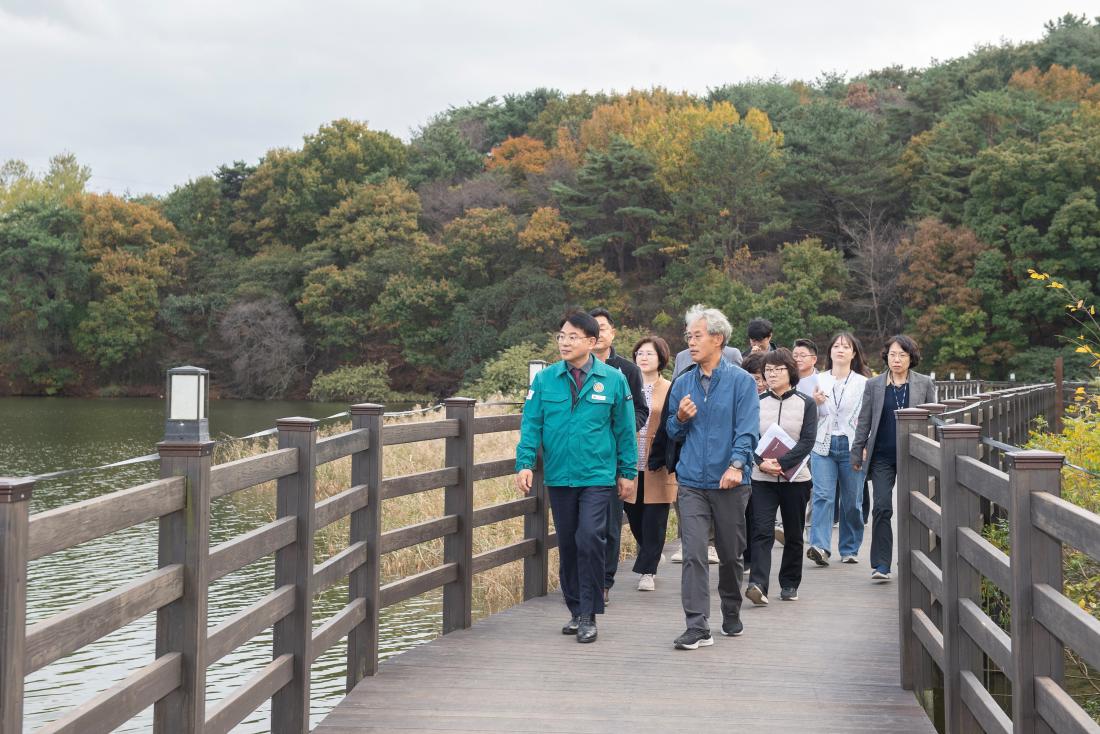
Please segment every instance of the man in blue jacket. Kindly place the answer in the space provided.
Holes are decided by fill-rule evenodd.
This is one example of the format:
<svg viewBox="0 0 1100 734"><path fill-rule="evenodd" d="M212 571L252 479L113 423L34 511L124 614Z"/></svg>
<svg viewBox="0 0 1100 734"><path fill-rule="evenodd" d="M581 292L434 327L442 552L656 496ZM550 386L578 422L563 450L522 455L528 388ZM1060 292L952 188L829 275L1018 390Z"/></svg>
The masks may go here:
<svg viewBox="0 0 1100 734"><path fill-rule="evenodd" d="M559 577L561 589L572 618L562 629L563 634L575 634L578 642L594 642L597 636L595 616L604 612L603 588L608 514L611 494L616 491L620 498L631 493L637 472L637 449L633 397L622 372L591 356L599 334L599 324L588 313L574 312L561 322L557 339L561 361L539 372L531 385L523 410L520 439L516 451L516 485L524 494L530 492L539 448L543 451L544 475L559 543Z"/></svg>
<svg viewBox="0 0 1100 734"><path fill-rule="evenodd" d="M750 475L752 456L759 438L759 400L755 381L747 372L725 360L722 351L733 331L726 317L716 309L694 306L686 313L686 339L694 364L670 388L669 404L676 407L665 422L669 439L684 441L675 469L679 489L678 496L682 534L683 565L681 594L688 629L673 642L677 649L692 650L713 644L708 621L710 606L707 542L712 521L715 532L715 545L719 560L719 592L723 617L722 634L736 637L744 631L740 613L741 604L742 556L747 542L745 513L751 490Z"/></svg>

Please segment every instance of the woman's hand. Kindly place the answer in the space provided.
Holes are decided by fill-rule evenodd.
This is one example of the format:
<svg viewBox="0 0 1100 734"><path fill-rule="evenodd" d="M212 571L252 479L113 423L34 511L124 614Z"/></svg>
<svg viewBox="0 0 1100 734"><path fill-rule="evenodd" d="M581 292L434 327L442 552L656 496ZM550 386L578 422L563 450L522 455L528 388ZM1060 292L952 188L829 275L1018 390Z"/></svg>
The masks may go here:
<svg viewBox="0 0 1100 734"><path fill-rule="evenodd" d="M823 405L827 399L827 395L819 387L815 386L813 393L813 398L818 406Z"/></svg>
<svg viewBox="0 0 1100 734"><path fill-rule="evenodd" d="M758 466L762 472L771 476L780 476L783 470L776 459L772 458L768 458L763 460Z"/></svg>

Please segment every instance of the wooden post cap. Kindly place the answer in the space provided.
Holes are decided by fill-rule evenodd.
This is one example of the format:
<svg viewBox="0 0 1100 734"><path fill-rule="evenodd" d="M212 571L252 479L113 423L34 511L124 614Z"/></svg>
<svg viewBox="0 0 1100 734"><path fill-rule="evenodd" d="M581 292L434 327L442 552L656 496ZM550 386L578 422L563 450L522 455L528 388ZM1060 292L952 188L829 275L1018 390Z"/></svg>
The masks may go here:
<svg viewBox="0 0 1100 734"><path fill-rule="evenodd" d="M279 431L286 431L309 432L316 431L319 424L319 420L302 417L288 417L276 421L276 426Z"/></svg>
<svg viewBox="0 0 1100 734"><path fill-rule="evenodd" d="M980 402L985 399L977 394L972 394L960 397L964 404L968 405L972 405L976 403Z"/></svg>
<svg viewBox="0 0 1100 734"><path fill-rule="evenodd" d="M1059 469L1063 466L1065 458L1063 454L1042 450L1024 450L1006 453L1011 468L1019 470L1042 469Z"/></svg>
<svg viewBox="0 0 1100 734"><path fill-rule="evenodd" d="M929 414L926 410L919 408L903 408L895 410L895 416L898 421L917 421L926 420Z"/></svg>
<svg viewBox="0 0 1100 734"><path fill-rule="evenodd" d="M447 407L463 407L476 404L476 399L456 396L444 400L444 405Z"/></svg>
<svg viewBox="0 0 1100 734"><path fill-rule="evenodd" d="M23 477L0 477L0 503L11 503L27 501L31 498L35 481L34 479Z"/></svg>
<svg viewBox="0 0 1100 734"><path fill-rule="evenodd" d="M370 403L354 404L350 408L350 415L381 415L384 410L384 406L379 404Z"/></svg>
<svg viewBox="0 0 1100 734"><path fill-rule="evenodd" d="M169 457L197 457L211 455L216 442L212 441L196 442L160 442L156 444L157 451L162 458Z"/></svg>
<svg viewBox="0 0 1100 734"><path fill-rule="evenodd" d="M970 424L950 424L937 427L937 433L941 440L979 439L981 435L981 430L979 426Z"/></svg>
<svg viewBox="0 0 1100 734"><path fill-rule="evenodd" d="M925 403L916 407L927 411L930 415L937 415L941 414L947 410L947 406L942 403Z"/></svg>

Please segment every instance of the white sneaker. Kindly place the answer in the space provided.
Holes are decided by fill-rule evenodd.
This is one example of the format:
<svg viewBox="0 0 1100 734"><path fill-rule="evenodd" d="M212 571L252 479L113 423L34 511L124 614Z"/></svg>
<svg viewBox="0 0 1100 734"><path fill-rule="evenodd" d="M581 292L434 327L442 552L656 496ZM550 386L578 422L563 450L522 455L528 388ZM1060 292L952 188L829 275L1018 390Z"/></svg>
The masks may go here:
<svg viewBox="0 0 1100 734"><path fill-rule="evenodd" d="M654 574L642 574L639 580L637 587L638 591L654 591L655 587Z"/></svg>
<svg viewBox="0 0 1100 734"><path fill-rule="evenodd" d="M708 546L708 564L719 564L719 558L714 546Z"/></svg>
<svg viewBox="0 0 1100 734"><path fill-rule="evenodd" d="M670 556L670 561L673 563L683 563L683 557L682 550L678 549Z"/></svg>

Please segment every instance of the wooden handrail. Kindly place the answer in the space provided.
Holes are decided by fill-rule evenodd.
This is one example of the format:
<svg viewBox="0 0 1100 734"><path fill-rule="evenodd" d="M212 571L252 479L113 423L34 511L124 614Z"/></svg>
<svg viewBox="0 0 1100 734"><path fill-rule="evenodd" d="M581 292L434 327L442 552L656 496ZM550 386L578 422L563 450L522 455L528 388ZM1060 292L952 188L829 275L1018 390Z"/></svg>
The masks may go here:
<svg viewBox="0 0 1100 734"><path fill-rule="evenodd" d="M156 660L48 724L40 731L91 734L113 730L152 704L155 734L208 734L228 731L270 697L273 733L305 731L309 722L309 665L339 640L347 636L347 688L378 671L378 610L433 589L443 588L443 632L469 627L472 617L472 579L476 574L523 559L525 599L547 593L547 554L557 538L547 532L549 509L539 469L531 495L474 510L473 483L511 474L514 457L474 463L474 443L480 435L519 430L521 415L475 417L473 400L456 398L448 400L445 419L382 427L383 406L368 404L351 406L352 429L319 440L315 420L287 418L278 422L278 449L213 466L211 444L160 444L162 479L32 516L27 512L33 481L0 479L0 734L21 732L24 676L147 613L157 613ZM145 576L30 627L25 624L26 563L140 523L159 519L159 567ZM210 502L272 480L277 482L276 519L210 548ZM274 553L275 589L210 629L206 625L210 583ZM217 705L206 706L206 669L270 627L274 628L273 659ZM444 560L440 566L382 585L380 579L381 554L437 538L444 538ZM440 488L445 491L443 515L382 534L383 500ZM443 440L445 467L383 480L383 452L385 446ZM473 528L523 516L524 539L473 555ZM351 487L319 502L315 500L316 466L345 457L351 457ZM349 603L314 630L311 617L313 597L347 578ZM348 517L349 543L314 568L314 534Z"/></svg>
<svg viewBox="0 0 1100 734"><path fill-rule="evenodd" d="M1065 544L1100 560L1100 517L1059 498L1062 455L1041 451L1010 451L982 444L982 437L1009 444L1024 440L1034 418L1054 411L1054 385L1019 386L975 395L949 389L938 396L945 405L935 442L926 437L933 413L923 409L898 410L898 585L903 687L930 690L930 665L935 662L942 669L947 731L1034 732L1044 726L1051 731L1093 731L1097 726L1058 685L1062 673L1064 649L1069 647L1092 666L1100 667L1100 622L1062 594L1062 549ZM1012 630L1006 633L982 611L978 581L987 578L1009 598ZM1012 714L1008 717L981 683L983 653L1012 681ZM981 524L1008 515L1010 553L1004 553L980 535ZM932 531L936 551L927 542ZM935 495L926 491L935 484Z"/></svg>

